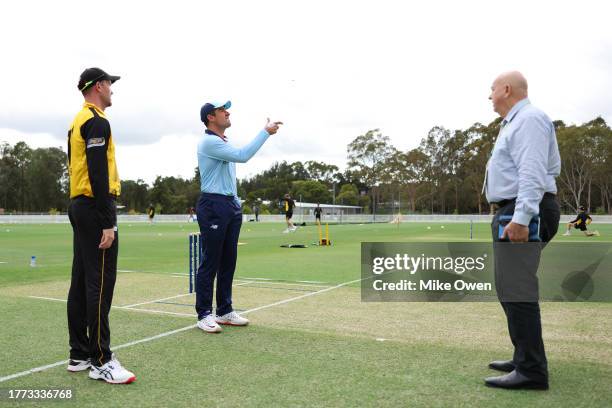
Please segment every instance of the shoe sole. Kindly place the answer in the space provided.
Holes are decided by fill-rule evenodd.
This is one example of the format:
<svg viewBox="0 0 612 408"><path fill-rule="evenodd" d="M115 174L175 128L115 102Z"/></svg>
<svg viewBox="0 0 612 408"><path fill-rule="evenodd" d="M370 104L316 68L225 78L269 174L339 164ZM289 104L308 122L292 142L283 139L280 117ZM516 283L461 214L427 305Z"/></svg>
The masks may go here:
<svg viewBox="0 0 612 408"><path fill-rule="evenodd" d="M90 366L86 366L88 367L80 368L77 369L73 368L67 367L67 371L69 372L73 372L73 373L85 371L90 369L92 367Z"/></svg>
<svg viewBox="0 0 612 408"><path fill-rule="evenodd" d="M108 380L104 378L100 377L101 378L94 378L90 376L89 377L90 379L98 381L103 381L107 383L115 385L122 384L129 384L135 381L136 380L136 376L133 376L124 381Z"/></svg>
<svg viewBox="0 0 612 408"><path fill-rule="evenodd" d="M492 384L485 382L485 385L492 388L506 389L513 390L519 389L538 390L542 391L550 389L548 385L535 384L531 384L512 387L508 387Z"/></svg>
<svg viewBox="0 0 612 408"><path fill-rule="evenodd" d="M223 332L221 331L223 330L219 327L218 329L210 330L205 329L199 326L198 327L199 329L206 333L215 334Z"/></svg>
<svg viewBox="0 0 612 408"><path fill-rule="evenodd" d="M66 367L67 371L72 372L80 372L88 370L91 368L91 363L88 361L83 361L87 363L86 365L74 365L68 364Z"/></svg>
<svg viewBox="0 0 612 408"><path fill-rule="evenodd" d="M247 326L249 324L248 322L243 324L237 324L229 322L224 322L216 321L217 324L230 326L234 326L238 327L243 326Z"/></svg>

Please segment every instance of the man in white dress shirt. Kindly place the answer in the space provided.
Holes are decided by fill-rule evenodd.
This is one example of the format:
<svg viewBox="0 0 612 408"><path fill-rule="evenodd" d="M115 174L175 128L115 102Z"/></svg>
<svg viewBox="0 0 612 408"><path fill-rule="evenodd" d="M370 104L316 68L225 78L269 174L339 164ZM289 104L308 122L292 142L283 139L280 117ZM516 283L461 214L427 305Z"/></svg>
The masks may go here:
<svg viewBox="0 0 612 408"><path fill-rule="evenodd" d="M492 223L495 260L495 277L497 294L507 318L509 333L514 349L513 359L506 361L493 361L489 367L509 374L484 379L487 386L511 389L548 389L548 371L542 335L540 312L538 300L538 283L537 272L542 248L553 238L559 227L560 210L556 197L557 190L555 179L560 173L561 162L553 123L546 115L529 102L527 81L521 73L514 71L501 74L492 84L490 97L495 111L503 118L500 131L487 166L485 178L486 199L497 208Z"/></svg>

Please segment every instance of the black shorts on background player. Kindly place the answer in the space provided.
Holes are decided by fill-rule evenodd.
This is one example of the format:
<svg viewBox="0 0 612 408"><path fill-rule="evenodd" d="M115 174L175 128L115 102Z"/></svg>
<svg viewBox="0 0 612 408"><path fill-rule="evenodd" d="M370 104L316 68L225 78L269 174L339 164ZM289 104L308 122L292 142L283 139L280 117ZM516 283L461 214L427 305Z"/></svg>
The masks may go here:
<svg viewBox="0 0 612 408"><path fill-rule="evenodd" d="M286 218L288 220L292 218L293 214L293 210L295 206L295 201L289 197L287 196L284 198L285 204L284 206Z"/></svg>
<svg viewBox="0 0 612 408"><path fill-rule="evenodd" d="M592 219L586 212L582 212L577 215L577 218L570 222L574 224L574 228L582 231L586 231L587 229L587 223L593 220Z"/></svg>

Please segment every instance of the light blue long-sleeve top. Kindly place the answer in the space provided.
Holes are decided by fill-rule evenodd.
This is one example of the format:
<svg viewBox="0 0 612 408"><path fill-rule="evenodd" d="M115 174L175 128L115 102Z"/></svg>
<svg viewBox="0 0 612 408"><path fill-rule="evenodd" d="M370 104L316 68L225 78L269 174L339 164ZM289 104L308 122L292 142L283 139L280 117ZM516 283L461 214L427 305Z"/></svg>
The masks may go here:
<svg viewBox="0 0 612 408"><path fill-rule="evenodd" d="M498 202L504 200L516 198L515 209L512 221L522 225L528 225L532 217L539 214L539 204L546 192L556 194L557 190L555 179L560 173L561 162L553 123L544 112L530 104L529 99L525 98L514 105L502 122L502 128L493 149L491 158L488 163L485 183L486 195L488 202Z"/></svg>
<svg viewBox="0 0 612 408"><path fill-rule="evenodd" d="M250 143L241 148L234 147L215 133L207 129L199 142L197 151L199 168L201 180L201 191L207 193L214 193L229 196L233 196L238 203L235 163L246 163L261 147L270 135L266 130L262 130Z"/></svg>

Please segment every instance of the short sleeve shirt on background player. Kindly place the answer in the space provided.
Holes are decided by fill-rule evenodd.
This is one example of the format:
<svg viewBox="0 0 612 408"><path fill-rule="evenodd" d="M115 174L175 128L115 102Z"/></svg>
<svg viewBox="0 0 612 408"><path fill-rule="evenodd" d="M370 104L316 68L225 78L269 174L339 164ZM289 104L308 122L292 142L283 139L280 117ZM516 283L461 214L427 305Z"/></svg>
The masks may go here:
<svg viewBox="0 0 612 408"><path fill-rule="evenodd" d="M575 218L571 223L575 223L575 228L581 229L582 230L586 230L587 221L592 219L589 215L584 212L577 214L576 220Z"/></svg>
<svg viewBox="0 0 612 408"><path fill-rule="evenodd" d="M314 213L316 217L320 217L321 215L322 209L320 207L316 207L318 208L315 208Z"/></svg>
<svg viewBox="0 0 612 408"><path fill-rule="evenodd" d="M85 102L81 111L75 116L68 134L68 152L70 187L70 198L82 196L94 198L98 215L102 228L107 229L113 227L113 204L111 200L119 196L121 187L115 157L115 149L110 124L105 116L103 111L93 104Z"/></svg>
<svg viewBox="0 0 612 408"><path fill-rule="evenodd" d="M294 200L290 199L285 199L285 212L288 213L292 213L294 208L295 204Z"/></svg>

